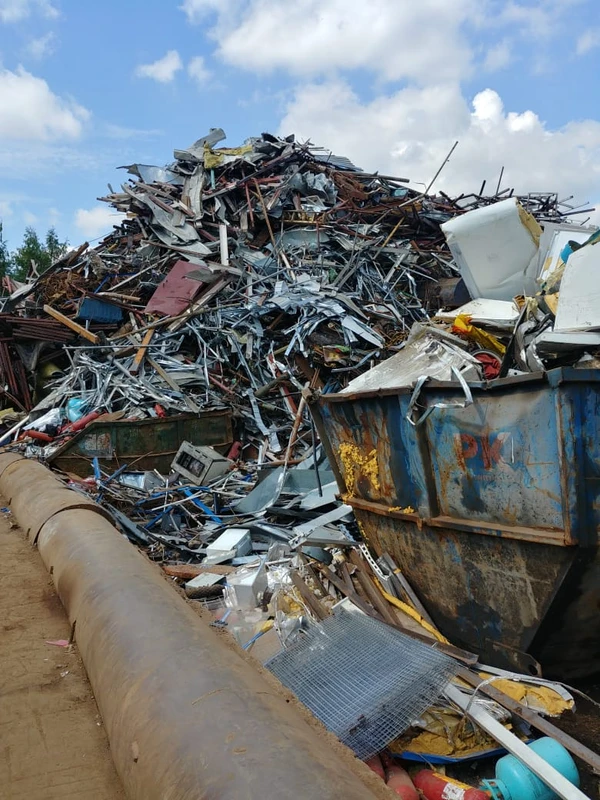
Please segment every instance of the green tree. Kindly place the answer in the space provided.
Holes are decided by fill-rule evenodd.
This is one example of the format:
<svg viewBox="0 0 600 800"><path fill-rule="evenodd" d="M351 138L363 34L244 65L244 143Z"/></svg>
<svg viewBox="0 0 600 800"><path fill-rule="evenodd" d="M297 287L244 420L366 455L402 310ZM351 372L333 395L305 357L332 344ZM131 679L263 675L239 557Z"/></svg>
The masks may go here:
<svg viewBox="0 0 600 800"><path fill-rule="evenodd" d="M1 220L0 222L0 278L11 272L12 266L12 257L8 250L8 246L3 236L3 228Z"/></svg>
<svg viewBox="0 0 600 800"><path fill-rule="evenodd" d="M52 227L46 232L45 243L45 249L50 258L50 264L52 264L66 253L68 248L68 241L62 242L60 241L54 227Z"/></svg>
<svg viewBox="0 0 600 800"><path fill-rule="evenodd" d="M13 269L11 273L16 280L25 281L30 274L42 274L62 255L66 252L68 246L67 242L60 242L54 228L49 229L43 242L39 238L37 232L31 227L26 227L22 245L12 254Z"/></svg>

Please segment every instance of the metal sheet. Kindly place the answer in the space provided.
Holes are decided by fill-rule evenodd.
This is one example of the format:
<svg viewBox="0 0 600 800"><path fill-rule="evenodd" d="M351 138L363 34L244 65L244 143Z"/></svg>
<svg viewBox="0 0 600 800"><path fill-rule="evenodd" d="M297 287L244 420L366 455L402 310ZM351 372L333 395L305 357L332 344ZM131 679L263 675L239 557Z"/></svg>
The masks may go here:
<svg viewBox="0 0 600 800"><path fill-rule="evenodd" d="M119 323L123 317L123 312L121 308L109 302L90 297L82 299L76 319L87 321L94 321L108 324Z"/></svg>
<svg viewBox="0 0 600 800"><path fill-rule="evenodd" d="M425 435L431 461L439 516L482 521L504 526L518 526L564 530L561 479L561 438L557 427L556 410L545 388L498 396L481 394L473 405L460 409L456 407L439 408L427 418ZM433 390L427 393L427 405L448 399L448 392L437 392ZM565 530L564 541L571 540Z"/></svg>
<svg viewBox="0 0 600 800"><path fill-rule="evenodd" d="M420 397L421 411L436 406L423 425L413 431L407 423L408 396L400 392L379 397L356 395L348 402L321 400L321 411L331 443L341 467L340 444L354 446L363 458L372 452L376 463L369 476L378 475L374 483L365 472L353 467L352 497L399 509L410 506L425 520L440 519L447 525L464 522L488 528L494 536L506 529L506 536L567 544L596 544L600 504L600 445L590 444L591 450L583 446L583 437L589 430L593 438L596 432L595 415L600 412L600 374L589 386L585 379L575 369L568 372L558 370L550 373L557 386L532 379L508 385L496 392L474 389L474 403L463 408L453 404L463 395L460 387L426 385ZM584 465L590 475L582 474Z"/></svg>
<svg viewBox="0 0 600 800"><path fill-rule="evenodd" d="M560 290L556 314L555 327L556 332L597 330L600 326L600 288L598 282L598 269L600 258L600 247L596 244L587 244L572 254L568 259L560 285Z"/></svg>
<svg viewBox="0 0 600 800"><path fill-rule="evenodd" d="M145 313L160 313L170 316L175 316L185 311L203 286L196 281L185 277L190 273L198 269L198 265L185 261L179 260L173 266L166 277L159 285L145 308Z"/></svg>

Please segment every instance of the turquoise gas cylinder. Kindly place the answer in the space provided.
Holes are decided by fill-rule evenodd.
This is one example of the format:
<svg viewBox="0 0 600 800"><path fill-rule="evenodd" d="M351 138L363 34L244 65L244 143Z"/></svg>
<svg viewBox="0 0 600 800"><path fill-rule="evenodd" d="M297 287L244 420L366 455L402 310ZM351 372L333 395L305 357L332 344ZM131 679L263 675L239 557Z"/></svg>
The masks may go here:
<svg viewBox="0 0 600 800"><path fill-rule="evenodd" d="M554 792L517 758L510 754L501 758L496 765L496 779L483 781L482 786L491 793L493 800L554 800L557 796ZM535 752L574 785L579 788L580 780L578 771L573 759L567 750L558 742L547 736L527 745Z"/></svg>

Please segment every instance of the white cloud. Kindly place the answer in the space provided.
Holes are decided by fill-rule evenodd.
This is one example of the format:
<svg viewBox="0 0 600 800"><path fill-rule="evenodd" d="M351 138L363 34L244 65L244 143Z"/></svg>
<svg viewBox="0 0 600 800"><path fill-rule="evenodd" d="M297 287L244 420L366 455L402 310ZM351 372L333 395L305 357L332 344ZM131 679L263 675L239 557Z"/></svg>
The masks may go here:
<svg viewBox="0 0 600 800"><path fill-rule="evenodd" d="M78 209L75 214L75 226L82 235L87 239L94 239L100 236L108 234L111 230L113 225L120 223L125 216L115 211L107 205L97 206L91 209Z"/></svg>
<svg viewBox="0 0 600 800"><path fill-rule="evenodd" d="M169 83L173 80L177 71L181 70L183 66L179 53L175 50L170 50L164 56L153 63L138 65L135 71L135 76L143 78L149 78L161 83Z"/></svg>
<svg viewBox="0 0 600 800"><path fill-rule="evenodd" d="M600 46L600 28L594 28L586 31L577 39L576 46L576 53L578 56L582 56L594 49Z"/></svg>
<svg viewBox="0 0 600 800"><path fill-rule="evenodd" d="M191 59L188 65L187 71L189 76L200 86L204 86L209 80L211 76L211 72L207 69L204 58L201 56L196 56Z"/></svg>
<svg viewBox="0 0 600 800"><path fill-rule="evenodd" d="M201 24L216 43L216 54L229 64L257 73L287 72L297 76L334 78L341 72L360 69L387 81L407 80L423 85L432 82L461 80L471 77L479 59L482 39L499 37L499 41L491 43L481 65L489 71L505 68L513 57L509 40L525 42L528 50L521 55L539 74L555 59L554 41L563 35L575 9L586 4L596 5L599 0L415 0L311 0L210 0L184 0L180 7L190 24Z"/></svg>
<svg viewBox="0 0 600 800"><path fill-rule="evenodd" d="M23 213L23 220L26 225L31 226L36 224L38 220L38 217L30 211L25 210Z"/></svg>
<svg viewBox="0 0 600 800"><path fill-rule="evenodd" d="M511 43L506 39L491 47L486 54L484 62L484 69L491 72L503 69L510 65L513 59Z"/></svg>
<svg viewBox="0 0 600 800"><path fill-rule="evenodd" d="M123 140L130 139L146 139L164 136L164 131L157 129L144 129L130 128L111 123L107 123L104 127L104 131L107 136L112 139L119 139Z"/></svg>
<svg viewBox="0 0 600 800"><path fill-rule="evenodd" d="M231 0L184 0L180 8L186 15L190 23L197 23L208 14L214 11L225 10L232 6ZM225 5L227 8L223 8Z"/></svg>
<svg viewBox="0 0 600 800"><path fill-rule="evenodd" d="M61 218L62 214L57 208L53 207L49 207L47 211L47 216L50 226L54 226L58 223Z"/></svg>
<svg viewBox="0 0 600 800"><path fill-rule="evenodd" d="M517 30L535 40L543 38L550 38L560 32L564 18L574 6L586 4L587 0L509 0L505 0L498 16L498 22L514 26Z"/></svg>
<svg viewBox="0 0 600 800"><path fill-rule="evenodd" d="M40 60L53 54L55 50L56 40L54 33L50 32L43 36L30 40L25 49L28 56L36 60Z"/></svg>
<svg viewBox="0 0 600 800"><path fill-rule="evenodd" d="M225 61L240 67L259 72L285 70L298 75L316 75L341 70L365 69L388 80L412 79L422 83L433 76L444 75L446 80L462 77L470 72L472 50L462 30L464 25L480 17L478 0L421 0L414 2L387 0L295 0L233 0L228 3L217 3L212 0L187 0L182 7L192 23L215 10L218 15L212 35L218 40L218 52Z"/></svg>
<svg viewBox="0 0 600 800"><path fill-rule="evenodd" d="M75 139L81 135L84 123L91 117L89 111L69 98L63 98L53 93L45 80L36 77L20 66L15 72L5 69L0 69L0 138L27 140Z"/></svg>
<svg viewBox="0 0 600 800"><path fill-rule="evenodd" d="M485 178L488 182L488 191L494 191L501 168L505 167L503 187L512 186L518 191L559 191L563 196L573 194L582 202L597 199L600 182L600 122L589 120L570 123L559 129L552 130L531 110L519 112L506 111L498 94L490 88L478 93L470 104L455 83L421 89L407 88L392 94L381 95L364 104L345 82L333 81L319 85L308 84L297 88L279 128L284 136L292 132L347 156L365 169L376 170L426 183L431 179L456 139L459 145L434 187L453 193L477 191Z"/></svg>
<svg viewBox="0 0 600 800"><path fill-rule="evenodd" d="M34 12L38 12L44 17L48 19L54 19L58 17L59 13L58 9L47 0L0 0L0 22L9 23L14 23L19 22L31 16Z"/></svg>

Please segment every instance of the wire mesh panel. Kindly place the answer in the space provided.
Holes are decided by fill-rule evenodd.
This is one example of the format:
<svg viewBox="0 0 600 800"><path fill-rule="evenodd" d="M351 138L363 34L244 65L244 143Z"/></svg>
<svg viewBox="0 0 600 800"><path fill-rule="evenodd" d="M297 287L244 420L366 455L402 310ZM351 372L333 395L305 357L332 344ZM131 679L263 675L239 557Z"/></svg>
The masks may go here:
<svg viewBox="0 0 600 800"><path fill-rule="evenodd" d="M266 663L267 668L307 706L318 718L363 760L377 753L403 732L430 706L437 700L449 678L456 672L457 666L455 662L435 649L362 614L340 610L319 624L312 625L291 645Z"/></svg>

